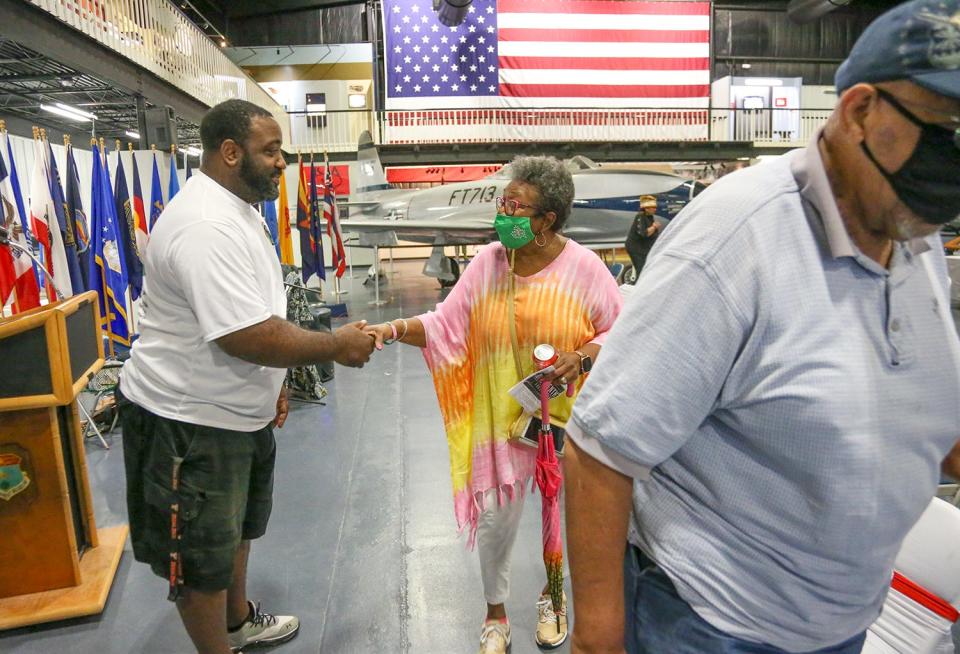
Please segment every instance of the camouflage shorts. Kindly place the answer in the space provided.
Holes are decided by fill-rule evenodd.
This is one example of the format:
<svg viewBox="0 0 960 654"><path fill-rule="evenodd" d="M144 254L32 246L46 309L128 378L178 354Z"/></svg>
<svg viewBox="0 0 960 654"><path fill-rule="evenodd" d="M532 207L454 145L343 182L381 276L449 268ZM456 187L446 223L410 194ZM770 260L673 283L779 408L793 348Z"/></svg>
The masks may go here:
<svg viewBox="0 0 960 654"><path fill-rule="evenodd" d="M161 417L126 399L117 388L116 396L121 419L127 486L127 499L131 538L136 559L149 564L156 574L168 579L171 551L175 546L171 538L171 506L178 503L179 547L184 587L207 591L228 589L231 581L234 557L241 540L256 539L264 534L271 511L275 452L275 442L271 425L254 432L241 432L191 424ZM172 489L174 461L181 458L178 491Z"/></svg>

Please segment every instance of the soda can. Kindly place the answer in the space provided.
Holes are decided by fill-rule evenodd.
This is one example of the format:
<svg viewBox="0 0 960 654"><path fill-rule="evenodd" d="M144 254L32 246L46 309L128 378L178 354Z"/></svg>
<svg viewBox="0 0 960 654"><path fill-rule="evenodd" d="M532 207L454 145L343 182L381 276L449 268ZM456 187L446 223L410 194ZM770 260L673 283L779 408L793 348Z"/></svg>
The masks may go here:
<svg viewBox="0 0 960 654"><path fill-rule="evenodd" d="M556 350L551 344L538 344L533 351L533 359L538 369L542 369L551 366L557 361L558 357Z"/></svg>

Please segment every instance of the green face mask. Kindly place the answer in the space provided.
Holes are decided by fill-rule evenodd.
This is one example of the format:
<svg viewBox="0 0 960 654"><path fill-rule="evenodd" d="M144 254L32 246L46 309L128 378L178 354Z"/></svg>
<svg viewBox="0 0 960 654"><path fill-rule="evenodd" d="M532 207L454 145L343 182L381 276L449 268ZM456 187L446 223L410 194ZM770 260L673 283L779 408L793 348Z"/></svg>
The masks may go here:
<svg viewBox="0 0 960 654"><path fill-rule="evenodd" d="M497 214L494 223L494 227L502 244L509 249L519 249L534 240L535 236L532 230L530 218L523 216L510 216L502 214Z"/></svg>

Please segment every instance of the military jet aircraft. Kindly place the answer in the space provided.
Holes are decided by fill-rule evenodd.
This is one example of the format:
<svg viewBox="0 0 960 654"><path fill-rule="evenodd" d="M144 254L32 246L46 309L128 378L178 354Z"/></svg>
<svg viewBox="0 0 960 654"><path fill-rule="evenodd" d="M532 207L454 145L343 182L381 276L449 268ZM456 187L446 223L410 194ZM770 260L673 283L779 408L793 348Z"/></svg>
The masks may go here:
<svg viewBox="0 0 960 654"><path fill-rule="evenodd" d="M424 269L424 274L439 278L443 286L454 284L459 275L457 258L444 256L444 247L486 243L497 238L492 224L496 213L495 199L502 195L510 179L509 164L490 176L474 181L456 183L424 189L395 189L388 184L375 146L369 132L363 132L358 143L358 183L351 200L341 203L343 230L360 233L360 244L386 246L393 245L402 240L434 245L433 254ZM706 186L698 182L667 173L616 169L603 169L586 157L576 156L564 161L573 176L576 192L572 213L562 231L565 235L592 249L609 249L623 246L632 220L639 209L639 196L649 194L658 197L658 215L668 221Z"/></svg>

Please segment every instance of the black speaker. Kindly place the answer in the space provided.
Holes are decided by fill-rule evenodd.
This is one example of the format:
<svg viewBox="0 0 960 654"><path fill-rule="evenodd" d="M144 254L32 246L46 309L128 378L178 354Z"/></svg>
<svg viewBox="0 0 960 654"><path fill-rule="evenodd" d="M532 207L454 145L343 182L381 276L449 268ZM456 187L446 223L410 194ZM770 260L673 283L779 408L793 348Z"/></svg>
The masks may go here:
<svg viewBox="0 0 960 654"><path fill-rule="evenodd" d="M158 150L169 152L172 146L178 146L176 116L174 110L168 106L149 108L144 113L147 133L141 143L144 148L155 145Z"/></svg>
<svg viewBox="0 0 960 654"><path fill-rule="evenodd" d="M460 25L465 19L468 13L472 0L433 0L433 7L437 14L439 22L449 27L454 27Z"/></svg>

